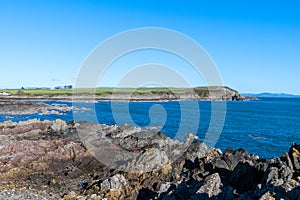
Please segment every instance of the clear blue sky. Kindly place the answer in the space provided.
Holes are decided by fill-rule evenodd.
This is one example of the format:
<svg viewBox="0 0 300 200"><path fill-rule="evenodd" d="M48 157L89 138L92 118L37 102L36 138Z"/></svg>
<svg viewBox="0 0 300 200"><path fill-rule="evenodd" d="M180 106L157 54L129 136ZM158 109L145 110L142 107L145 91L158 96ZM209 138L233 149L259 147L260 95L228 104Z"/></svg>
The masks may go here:
<svg viewBox="0 0 300 200"><path fill-rule="evenodd" d="M204 47L216 63L223 78L225 84L242 92L282 92L300 94L299 80L300 70L300 3L296 1L262 1L254 0L219 1L209 0L205 1L197 0L192 1L160 0L136 0L116 1L112 0L90 1L63 0L35 1L29 1L0 0L0 65L1 69L0 88L18 88L22 86L54 86L74 83L82 63L92 49L104 40L113 35L129 29L144 27L162 27L177 30L191 37ZM112 86L117 83L116 74L108 74L101 84ZM191 85L197 85L203 83L194 78L191 71ZM176 69L188 73L184 65L177 64ZM164 59L171 59L171 57L162 55L157 58L159 62ZM149 57L145 56L145 61L150 62ZM141 60L144 56L138 56Z"/></svg>

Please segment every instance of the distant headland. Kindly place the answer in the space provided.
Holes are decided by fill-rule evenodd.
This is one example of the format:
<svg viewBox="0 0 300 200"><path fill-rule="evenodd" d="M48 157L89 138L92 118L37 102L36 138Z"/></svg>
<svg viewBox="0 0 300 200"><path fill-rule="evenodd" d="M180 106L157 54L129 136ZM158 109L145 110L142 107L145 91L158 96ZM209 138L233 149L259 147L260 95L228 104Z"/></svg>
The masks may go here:
<svg viewBox="0 0 300 200"><path fill-rule="evenodd" d="M157 87L147 88L149 87L139 88L91 88L87 89L85 88L75 89L71 86L67 86L63 87L57 87L53 89L49 88L31 88L27 89L23 88L19 89L8 89L0 90L0 99L45 99L66 100L70 100L73 98L80 100L81 99L110 100L123 101L158 101L181 100L223 100L227 101L236 100L256 100L256 97L246 97L240 94L238 91L226 86L205 86L190 88L171 88Z"/></svg>
<svg viewBox="0 0 300 200"><path fill-rule="evenodd" d="M291 94L285 93L271 93L266 92L257 94L248 93L242 94L245 96L253 97L264 98L300 98L300 95Z"/></svg>

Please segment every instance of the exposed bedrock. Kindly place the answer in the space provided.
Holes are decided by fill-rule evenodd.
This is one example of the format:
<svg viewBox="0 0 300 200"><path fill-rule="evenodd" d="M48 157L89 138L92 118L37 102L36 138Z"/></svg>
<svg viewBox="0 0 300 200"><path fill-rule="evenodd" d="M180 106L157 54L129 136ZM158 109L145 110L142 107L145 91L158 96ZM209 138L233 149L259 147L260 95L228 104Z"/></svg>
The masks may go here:
<svg viewBox="0 0 300 200"><path fill-rule="evenodd" d="M162 133L150 132L129 125L119 126L97 125L84 122L78 123L67 123L61 120L49 121L32 120L18 123L10 122L0 123L0 199L6 199L15 194L19 199L27 195L36 195L30 198L101 199L226 199L300 199L300 146L296 144L292 145L288 152L277 158L269 159L261 159L257 156L249 154L243 149L234 150L229 148L223 152L214 148L209 149L193 135L189 134L185 142L172 140ZM114 154L106 154L106 161L96 159L95 150L106 151L109 146ZM124 161L124 152L130 155L137 155ZM114 169L110 164L120 164Z"/></svg>

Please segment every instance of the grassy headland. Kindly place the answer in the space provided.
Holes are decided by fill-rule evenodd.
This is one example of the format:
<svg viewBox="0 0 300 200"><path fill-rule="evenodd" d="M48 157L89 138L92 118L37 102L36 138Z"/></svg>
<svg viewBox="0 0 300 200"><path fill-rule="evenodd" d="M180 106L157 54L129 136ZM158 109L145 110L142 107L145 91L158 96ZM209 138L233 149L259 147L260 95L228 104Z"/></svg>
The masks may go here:
<svg viewBox="0 0 300 200"><path fill-rule="evenodd" d="M11 94L7 97L25 97L32 98L37 97L41 98L52 97L57 98L61 97L64 98L68 98L73 95L78 96L82 96L91 94L95 94L97 99L110 100L108 99L119 100L164 100L187 99L201 99L224 100L231 100L234 98L238 100L243 98L238 91L237 91L225 86L201 86L203 87L187 88L166 88L162 87L144 88L95 88L67 89L25 89L21 90L13 89L8 89L0 90L0 93L7 93Z"/></svg>

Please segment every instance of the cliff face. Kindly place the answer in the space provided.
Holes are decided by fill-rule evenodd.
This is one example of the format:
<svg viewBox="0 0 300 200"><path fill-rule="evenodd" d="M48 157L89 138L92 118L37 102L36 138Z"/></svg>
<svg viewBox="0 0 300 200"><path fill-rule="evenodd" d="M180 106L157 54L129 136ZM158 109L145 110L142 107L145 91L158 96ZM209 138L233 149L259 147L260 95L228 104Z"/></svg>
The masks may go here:
<svg viewBox="0 0 300 200"><path fill-rule="evenodd" d="M243 100L244 98L239 92L228 87L224 86L212 86L208 87L184 88L172 88L167 91L157 89L152 91L150 90L146 92L130 91L132 92L122 92L122 90L118 90L118 91L96 96L97 99L108 100L130 100L134 101L153 100L207 100Z"/></svg>
<svg viewBox="0 0 300 200"><path fill-rule="evenodd" d="M199 98L205 98L213 100L242 100L244 97L237 91L228 87L224 86L216 86L214 87L200 87L194 88L194 91L198 94Z"/></svg>
<svg viewBox="0 0 300 200"><path fill-rule="evenodd" d="M246 100L238 91L225 86L210 86L208 87L184 88L140 88L136 89L132 88L109 88L87 89L75 89L73 93L70 93L70 91L64 92L62 91L56 94L53 91L53 94L41 93L26 93L26 90L19 94L12 95L8 96L0 96L0 99L36 99L34 100L43 99L68 100L76 99L79 100L94 100L94 98L97 100L101 100L136 101L157 101L180 100Z"/></svg>
<svg viewBox="0 0 300 200"><path fill-rule="evenodd" d="M0 199L42 199L46 198L61 199L199 199L300 199L300 145L293 144L289 151L280 157L268 160L249 154L243 149L236 150L228 149L224 152L213 148L209 149L193 135L187 134L185 143L173 140L161 133L143 131L139 128L126 125L122 126L113 126L83 123L67 123L61 120L51 121L43 121L34 120L20 123L8 122L0 123ZM98 150L104 160L98 161L86 147L90 141L94 146L94 150ZM129 152L136 155L135 159L128 159L125 152ZM112 167L113 160L120 164L117 169ZM87 137L84 143L79 139L78 134L82 137Z"/></svg>

